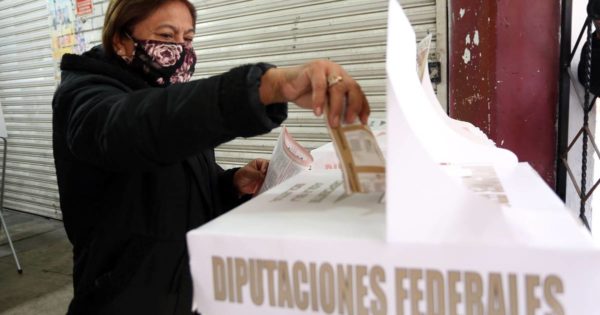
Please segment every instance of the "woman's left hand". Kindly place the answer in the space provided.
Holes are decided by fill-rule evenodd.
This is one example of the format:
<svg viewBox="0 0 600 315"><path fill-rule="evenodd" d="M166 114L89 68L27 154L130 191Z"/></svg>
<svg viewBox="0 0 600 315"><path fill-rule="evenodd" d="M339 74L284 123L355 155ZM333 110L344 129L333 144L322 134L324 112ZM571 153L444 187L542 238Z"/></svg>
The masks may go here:
<svg viewBox="0 0 600 315"><path fill-rule="evenodd" d="M358 117L362 123L366 125L370 110L367 99L358 83L339 65L330 61L318 60L301 66L286 68L271 68L262 76L260 96L264 104L292 101L300 107L313 110L316 116L320 116L328 106L328 116L329 124L333 127L337 127L342 120L348 123L353 123ZM345 117L341 117L345 107Z"/></svg>
<svg viewBox="0 0 600 315"><path fill-rule="evenodd" d="M234 186L236 187L240 195L244 195L249 194L253 195L257 193L262 185L264 181L268 168L269 164L269 160L261 159L255 159L240 169L234 174L233 181Z"/></svg>

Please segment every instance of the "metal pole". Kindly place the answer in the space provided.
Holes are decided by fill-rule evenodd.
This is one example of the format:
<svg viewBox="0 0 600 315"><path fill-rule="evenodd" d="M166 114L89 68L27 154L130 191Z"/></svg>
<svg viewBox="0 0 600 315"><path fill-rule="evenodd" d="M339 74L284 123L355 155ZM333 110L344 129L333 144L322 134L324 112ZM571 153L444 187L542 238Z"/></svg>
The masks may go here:
<svg viewBox="0 0 600 315"><path fill-rule="evenodd" d="M572 0L562 0L561 37L560 86L559 93L558 116L558 133L557 154L558 160L556 164L557 168L556 192L560 198L564 201L566 200L567 172L565 165L561 162L560 158L567 154L567 147L569 142L568 137L569 108L570 90L570 78L568 70L570 66L571 48Z"/></svg>
<svg viewBox="0 0 600 315"><path fill-rule="evenodd" d="M17 266L18 273L22 274L22 269L19 262L16 252L11 239L7 226L3 217L3 205L4 195L5 181L7 150L7 139L3 137L0 137L3 141L4 149L3 153L2 174L0 181L0 220L1 222L8 240L9 245L11 249L15 262Z"/></svg>

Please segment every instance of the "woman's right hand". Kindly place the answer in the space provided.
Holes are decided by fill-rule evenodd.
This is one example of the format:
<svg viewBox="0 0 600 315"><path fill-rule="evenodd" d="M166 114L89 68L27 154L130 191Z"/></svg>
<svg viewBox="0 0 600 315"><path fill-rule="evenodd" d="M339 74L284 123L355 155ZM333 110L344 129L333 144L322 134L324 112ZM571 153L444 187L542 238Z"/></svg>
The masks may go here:
<svg viewBox="0 0 600 315"><path fill-rule="evenodd" d="M328 122L333 127L337 127L343 118L347 123L353 123L358 117L362 123L366 125L370 110L369 103L360 86L342 67L335 63L325 60L317 60L301 66L285 68L271 68L262 76L260 93L263 104L292 101L302 108L311 109L319 117L328 106ZM346 105L345 117L340 117L344 111Z"/></svg>

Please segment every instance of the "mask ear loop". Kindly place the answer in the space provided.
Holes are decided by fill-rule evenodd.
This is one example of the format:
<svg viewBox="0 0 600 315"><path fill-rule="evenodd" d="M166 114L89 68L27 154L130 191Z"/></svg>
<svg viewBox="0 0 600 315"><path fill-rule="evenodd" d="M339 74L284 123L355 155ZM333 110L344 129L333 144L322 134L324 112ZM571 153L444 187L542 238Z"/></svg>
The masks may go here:
<svg viewBox="0 0 600 315"><path fill-rule="evenodd" d="M123 32L126 37L133 41L134 49L131 56L121 55L119 56L128 64L130 64L133 60L135 53L135 49L137 48L138 44L136 40L128 33L130 32Z"/></svg>

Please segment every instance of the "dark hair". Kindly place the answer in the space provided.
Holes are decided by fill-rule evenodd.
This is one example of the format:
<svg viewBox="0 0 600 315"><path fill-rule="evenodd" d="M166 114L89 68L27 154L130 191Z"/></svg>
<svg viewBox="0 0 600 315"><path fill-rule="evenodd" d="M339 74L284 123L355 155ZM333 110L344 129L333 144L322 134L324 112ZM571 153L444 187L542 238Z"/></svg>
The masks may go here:
<svg viewBox="0 0 600 315"><path fill-rule="evenodd" d="M115 55L113 44L113 40L115 33L124 36L128 32L130 33L135 25L149 16L162 5L171 1L177 1L181 2L187 6L192 16L194 27L196 23L196 10L193 4L187 0L111 0L106 13L104 23L102 34L102 43L106 52L110 57Z"/></svg>

